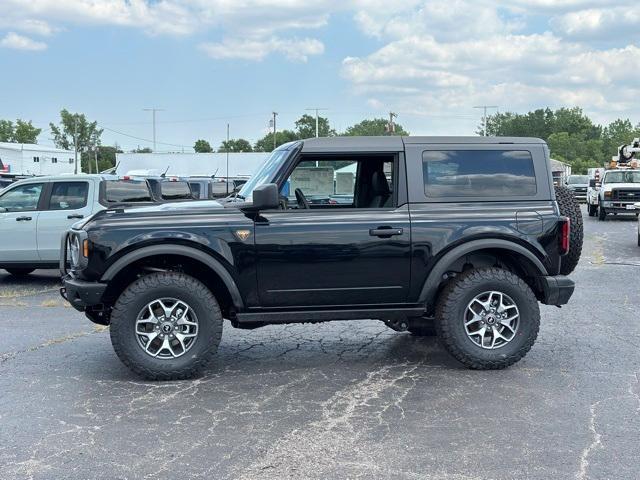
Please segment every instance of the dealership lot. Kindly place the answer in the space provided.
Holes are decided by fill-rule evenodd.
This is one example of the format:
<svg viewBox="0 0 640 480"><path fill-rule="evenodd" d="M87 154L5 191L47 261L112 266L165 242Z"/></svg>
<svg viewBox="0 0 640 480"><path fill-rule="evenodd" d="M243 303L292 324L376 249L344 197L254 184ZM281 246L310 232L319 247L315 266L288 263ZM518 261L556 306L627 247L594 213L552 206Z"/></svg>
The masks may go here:
<svg viewBox="0 0 640 480"><path fill-rule="evenodd" d="M636 218L612 218L602 223L585 215L585 249L574 278L578 288L568 307L542 307L542 326L536 345L523 361L504 371L475 372L463 369L435 341L392 331L379 322L369 321L267 327L250 332L226 328L217 359L204 377L194 381L156 383L139 380L119 362L110 345L108 330L94 325L66 305L57 294L57 272L40 271L20 281L0 273L0 478L289 478L497 478L635 478L640 468L640 249L636 244Z"/></svg>

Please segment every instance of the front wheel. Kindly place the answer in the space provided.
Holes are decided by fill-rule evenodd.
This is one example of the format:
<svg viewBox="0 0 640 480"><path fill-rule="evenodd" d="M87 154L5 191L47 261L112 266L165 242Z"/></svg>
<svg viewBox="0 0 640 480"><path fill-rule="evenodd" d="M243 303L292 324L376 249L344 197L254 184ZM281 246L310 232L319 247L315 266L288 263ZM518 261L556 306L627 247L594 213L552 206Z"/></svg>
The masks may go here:
<svg viewBox="0 0 640 480"><path fill-rule="evenodd" d="M605 221L606 219L607 214L606 211L602 205L601 204L598 210L598 220L601 221Z"/></svg>
<svg viewBox="0 0 640 480"><path fill-rule="evenodd" d="M170 380L190 378L200 373L212 359L216 352L221 338L223 319L218 303L209 289L197 279L182 273L165 272L146 275L129 285L116 301L110 317L110 334L113 347L120 360L134 372L150 380Z"/></svg>
<svg viewBox="0 0 640 480"><path fill-rule="evenodd" d="M540 319L539 307L535 295L523 280L511 272L499 268L491 267L470 270L458 276L445 287L436 305L436 328L441 341L446 349L463 364L472 369L502 369L519 361L531 348L537 337Z"/></svg>

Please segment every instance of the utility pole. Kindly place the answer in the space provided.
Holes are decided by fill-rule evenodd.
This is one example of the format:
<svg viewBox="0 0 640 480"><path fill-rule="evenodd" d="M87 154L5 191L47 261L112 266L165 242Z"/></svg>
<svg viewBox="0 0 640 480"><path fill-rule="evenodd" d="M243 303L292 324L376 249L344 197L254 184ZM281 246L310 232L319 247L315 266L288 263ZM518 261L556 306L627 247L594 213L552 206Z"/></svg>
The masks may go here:
<svg viewBox="0 0 640 480"><path fill-rule="evenodd" d="M96 174L99 173L98 162L98 148L97 143L94 147L94 155L96 172L95 172Z"/></svg>
<svg viewBox="0 0 640 480"><path fill-rule="evenodd" d="M325 108L319 108L313 107L315 108L307 108L304 110L309 111L315 111L315 137L319 139L319 111L325 111L329 109Z"/></svg>
<svg viewBox="0 0 640 480"><path fill-rule="evenodd" d="M472 108L479 109L483 109L483 132L484 136L487 136L487 109L491 108L493 109L497 109L500 107L493 105L483 105L479 106L475 106Z"/></svg>
<svg viewBox="0 0 640 480"><path fill-rule="evenodd" d="M227 196L229 193L229 144L230 136L229 134L230 130L230 126L228 122L227 125L226 146L225 151L226 149L226 190Z"/></svg>
<svg viewBox="0 0 640 480"><path fill-rule="evenodd" d="M73 133L74 145L74 158L75 156L74 165L74 174L78 174L78 158L77 137L77 119L75 115L74 116L74 129Z"/></svg>
<svg viewBox="0 0 640 480"><path fill-rule="evenodd" d="M160 111L164 111L164 109L157 108L153 107L149 108L144 108L143 111L151 111L152 113L153 137L153 150L155 153L156 147L156 112Z"/></svg>
<svg viewBox="0 0 640 480"><path fill-rule="evenodd" d="M395 133L395 129L394 118L397 118L397 114L393 112L389 112L388 135L394 135Z"/></svg>
<svg viewBox="0 0 640 480"><path fill-rule="evenodd" d="M273 121L272 119L273 125L273 148L275 151L276 147L276 135L277 131L276 122L276 118L278 114L276 111L272 112L273 116Z"/></svg>

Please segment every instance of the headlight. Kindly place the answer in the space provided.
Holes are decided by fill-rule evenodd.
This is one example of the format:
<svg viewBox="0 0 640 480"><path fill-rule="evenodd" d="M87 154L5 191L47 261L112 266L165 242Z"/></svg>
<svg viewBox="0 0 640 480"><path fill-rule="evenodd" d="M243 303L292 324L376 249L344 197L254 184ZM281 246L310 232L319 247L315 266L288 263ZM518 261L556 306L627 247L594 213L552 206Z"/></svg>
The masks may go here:
<svg viewBox="0 0 640 480"><path fill-rule="evenodd" d="M77 235L71 235L69 238L69 253L71 265L76 268L80 266L80 261L81 249L80 240Z"/></svg>

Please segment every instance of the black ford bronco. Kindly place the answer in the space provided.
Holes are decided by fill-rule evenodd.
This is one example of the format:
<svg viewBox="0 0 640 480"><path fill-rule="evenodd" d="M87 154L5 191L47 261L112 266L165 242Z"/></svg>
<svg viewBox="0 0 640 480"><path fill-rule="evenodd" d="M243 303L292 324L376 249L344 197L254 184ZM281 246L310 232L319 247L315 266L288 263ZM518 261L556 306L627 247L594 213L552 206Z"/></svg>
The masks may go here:
<svg viewBox="0 0 640 480"><path fill-rule="evenodd" d="M93 322L110 326L111 343L120 359L136 373L151 379L182 379L198 374L216 354L225 318L236 328L254 328L271 324L378 318L394 329L424 336L435 332L446 349L467 367L478 369L502 369L520 360L532 346L538 334L540 316L538 302L558 306L568 303L575 285L567 276L578 263L582 240L582 219L570 191L554 190L547 146L542 140L529 138L431 137L337 137L297 141L277 148L230 202L190 202L189 208L173 209L163 206L102 211L76 225L62 237L62 295Z"/></svg>

